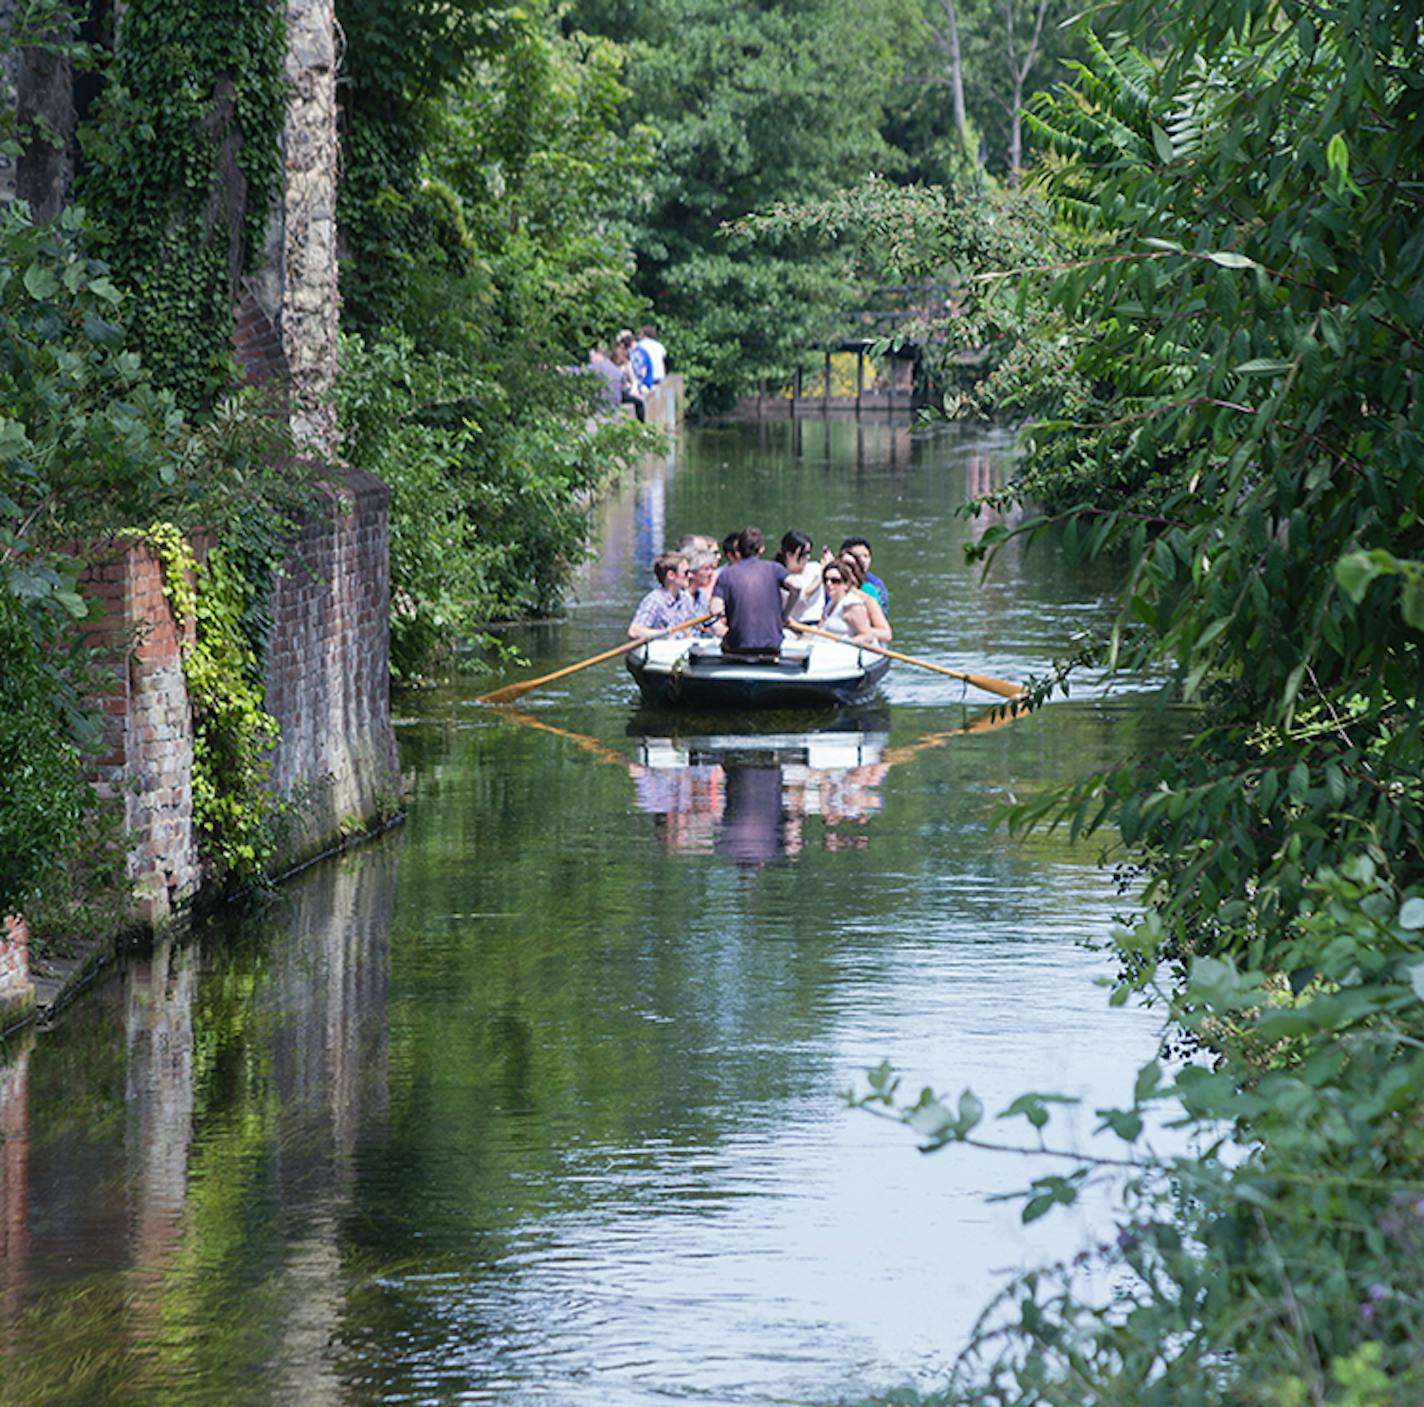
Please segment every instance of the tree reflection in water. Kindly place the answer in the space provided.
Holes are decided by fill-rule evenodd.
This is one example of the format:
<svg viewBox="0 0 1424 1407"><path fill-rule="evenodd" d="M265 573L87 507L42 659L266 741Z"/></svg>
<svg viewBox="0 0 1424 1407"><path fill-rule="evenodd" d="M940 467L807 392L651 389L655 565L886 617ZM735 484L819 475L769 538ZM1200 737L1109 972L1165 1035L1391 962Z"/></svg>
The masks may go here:
<svg viewBox="0 0 1424 1407"><path fill-rule="evenodd" d="M820 844L826 852L868 848L870 818L883 807L882 785L891 768L967 734L991 731L1013 722L1019 714L999 704L971 716L959 727L925 734L907 744L889 747L888 710L834 717L798 731L768 731L765 719L728 714L726 722L746 732L701 732L655 723L642 732L630 727L635 753L633 759L588 735L555 726L521 710L500 709L500 716L513 723L564 738L603 763L625 767L634 783L634 806L654 817L658 846L668 854L720 854L746 869L796 859L805 848L805 821L818 816L822 824Z"/></svg>

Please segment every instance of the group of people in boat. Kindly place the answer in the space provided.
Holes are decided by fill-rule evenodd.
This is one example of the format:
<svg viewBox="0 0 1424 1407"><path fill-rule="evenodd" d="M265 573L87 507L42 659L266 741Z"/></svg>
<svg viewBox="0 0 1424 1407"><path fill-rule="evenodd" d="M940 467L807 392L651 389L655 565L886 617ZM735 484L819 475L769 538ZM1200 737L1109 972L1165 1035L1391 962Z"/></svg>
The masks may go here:
<svg viewBox="0 0 1424 1407"><path fill-rule="evenodd" d="M712 618L697 629L721 638L723 654L753 659L779 656L785 631L792 624L815 627L858 644L888 644L894 636L888 618L889 595L884 582L871 569L873 551L865 537L847 536L835 552L825 545L818 557L811 537L797 530L786 531L774 558L765 559L765 540L760 528L750 526L729 534L720 542L701 535L687 535L674 551L662 553L651 566L658 584L641 600L628 629L629 638L642 639L704 616Z"/></svg>

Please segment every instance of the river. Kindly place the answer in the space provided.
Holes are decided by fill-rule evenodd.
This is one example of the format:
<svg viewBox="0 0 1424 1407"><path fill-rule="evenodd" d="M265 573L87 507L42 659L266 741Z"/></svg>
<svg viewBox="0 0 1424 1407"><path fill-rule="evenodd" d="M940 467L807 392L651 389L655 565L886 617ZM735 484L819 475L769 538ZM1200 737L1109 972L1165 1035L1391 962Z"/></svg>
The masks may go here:
<svg viewBox="0 0 1424 1407"><path fill-rule="evenodd" d="M53 1030L0 1056L0 1403L269 1403L824 1404L943 1379L984 1304L1012 1270L1076 1252L1104 1232L1102 1199L1021 1227L1016 1204L985 1200L1054 1165L960 1148L921 1157L906 1131L848 1107L843 1094L887 1058L910 1090L973 1086L993 1113L1026 1088L1082 1095L1086 1109L1061 1135L1089 1147L1095 1106L1123 1102L1157 1035L1149 1013L1107 1009L1101 941L1120 902L1092 844L1071 848L1061 833L1017 841L988 826L996 807L1153 744L1158 727L1126 699L1084 691L1005 728L963 733L985 700L945 677L896 665L877 706L840 723L782 718L752 734L723 718L673 722L640 714L628 674L614 661L530 694L517 717L473 705L486 680L396 699L410 819L380 840L296 878L261 914L222 918L115 971ZM1021 680L1066 651L1074 632L1104 617L1103 582L1043 548L1006 552L987 581L962 558L971 526L955 508L1003 481L1009 442L982 431L917 436L885 422L815 421L689 430L676 451L601 505L598 554L581 571L565 618L509 634L537 674L617 643L657 550L686 531L799 527L820 543L861 531L890 590L897 647L960 668Z"/></svg>

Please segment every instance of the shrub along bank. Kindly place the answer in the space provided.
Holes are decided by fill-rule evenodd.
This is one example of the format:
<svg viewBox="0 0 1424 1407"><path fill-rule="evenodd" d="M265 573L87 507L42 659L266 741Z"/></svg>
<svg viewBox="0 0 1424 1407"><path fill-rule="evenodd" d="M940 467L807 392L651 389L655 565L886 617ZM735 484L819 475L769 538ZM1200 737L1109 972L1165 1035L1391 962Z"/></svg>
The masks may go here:
<svg viewBox="0 0 1424 1407"><path fill-rule="evenodd" d="M1055 818L1080 832L1120 835L1118 853L1146 869L1143 916L1117 932L1116 1004L1150 992L1198 1046L1201 1058L1172 1072L1152 1061L1100 1121L1123 1145L1115 1160L1074 1159L1025 1190L1024 1218L1041 1216L1099 1176L1126 1178L1120 1225L1093 1283L1070 1265L1024 1277L995 1308L943 1401L983 1404L1412 1404L1424 1399L1424 1101L1424 757L1419 690L1424 679L1424 352L1424 101L1420 6L1373 0L1349 7L1238 1L1180 9L1129 4L1119 21L1158 43L1150 57L1118 42L1037 110L1038 137L1055 149L1041 188L1077 226L1084 246L1043 286L1065 369L1054 386L1029 372L1012 392L1037 411L1022 481L1007 497L1047 506L1014 528L988 528L980 547L990 557L1007 534L1052 536L1064 549L1125 563L1122 611L1089 660L1119 672L1172 667L1200 722L1189 742L1010 813L1021 827ZM974 1094L904 1103L889 1071L876 1072L867 1102L900 1115L928 1145L1053 1146L1052 1095L1028 1092L1000 1115L1008 1133L990 1132ZM1194 1156L1154 1156L1148 1128L1166 1110L1197 1132Z"/></svg>

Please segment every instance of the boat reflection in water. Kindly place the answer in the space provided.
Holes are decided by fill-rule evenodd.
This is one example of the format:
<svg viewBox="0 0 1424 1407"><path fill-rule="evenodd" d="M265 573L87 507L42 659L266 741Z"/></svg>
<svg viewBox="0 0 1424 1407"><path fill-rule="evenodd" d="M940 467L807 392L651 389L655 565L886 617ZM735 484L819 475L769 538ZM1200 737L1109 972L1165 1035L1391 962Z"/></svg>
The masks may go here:
<svg viewBox="0 0 1424 1407"><path fill-rule="evenodd" d="M633 780L635 806L654 817L659 846L669 854L720 854L747 868L796 858L806 846L805 822L815 816L821 821L820 846L827 851L863 849L868 845L870 820L883 806L881 786L891 768L967 734L989 731L1011 724L1019 714L1013 707L999 704L970 715L954 728L923 734L907 744L889 745L889 709L883 706L828 715L727 713L701 718L653 713L637 714L627 730L635 748L631 756L592 737L553 725L522 710L499 708L501 719L562 738L604 763L625 768Z"/></svg>
<svg viewBox="0 0 1424 1407"><path fill-rule="evenodd" d="M824 849L864 848L868 838L865 827L883 803L879 787L887 772L888 714L874 716L842 719L804 731L710 732L678 730L635 734L635 759L630 765L638 808L655 816L660 845L674 853L718 853L746 867L795 858L805 846L805 821L818 816L823 824L821 843Z"/></svg>

